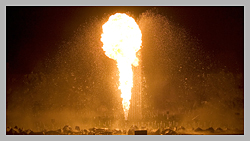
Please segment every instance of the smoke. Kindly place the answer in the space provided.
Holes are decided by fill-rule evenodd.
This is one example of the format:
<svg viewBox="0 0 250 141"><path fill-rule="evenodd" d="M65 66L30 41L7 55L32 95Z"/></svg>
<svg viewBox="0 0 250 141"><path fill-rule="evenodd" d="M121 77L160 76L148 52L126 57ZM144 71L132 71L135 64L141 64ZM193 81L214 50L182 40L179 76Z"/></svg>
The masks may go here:
<svg viewBox="0 0 250 141"><path fill-rule="evenodd" d="M55 128L57 129L67 124L72 126L77 125L87 126L91 127L95 126L94 119L104 116L111 116L123 113L122 110L121 99L118 94L118 77L115 62L110 61L103 53L102 46L100 39L101 35L101 27L103 23L98 18L94 17L81 25L75 32L74 36L64 40L60 43L56 45L59 49L55 55L49 55L37 64L31 73L24 75L7 74L7 89L6 97L7 107L6 111L7 119L7 126L13 126L17 125L26 128L30 128L34 130L49 129ZM51 121L54 121L53 126L52 125Z"/></svg>
<svg viewBox="0 0 250 141"><path fill-rule="evenodd" d="M147 81L144 90L144 111L148 116L153 114L162 113L166 115L167 111L172 115L180 117L179 122L183 125L191 124L193 126L197 126L198 122L200 126L207 122L206 126L228 126L236 128L243 128L244 106L243 78L242 73L236 74L231 72L225 68L219 68L217 62L212 61L214 56L213 51L209 52L202 49L202 42L188 31L178 24L170 20L165 16L161 15L156 9L151 9L141 14L138 20L140 28L142 32L142 42L143 46L142 51L142 60L144 76ZM199 115L195 120L191 120L198 115Z"/></svg>

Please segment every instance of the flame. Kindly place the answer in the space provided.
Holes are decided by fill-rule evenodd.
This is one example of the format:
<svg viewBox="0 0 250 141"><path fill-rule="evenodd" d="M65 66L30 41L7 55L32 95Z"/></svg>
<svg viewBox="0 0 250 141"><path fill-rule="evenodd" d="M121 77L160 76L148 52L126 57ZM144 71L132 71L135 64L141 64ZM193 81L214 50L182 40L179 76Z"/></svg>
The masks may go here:
<svg viewBox="0 0 250 141"><path fill-rule="evenodd" d="M117 61L117 66L119 70L119 77L120 84L119 88L121 91L121 98L123 99L122 103L125 117L125 120L127 120L129 108L130 108L131 90L133 86L133 76L132 65L134 66L138 66L138 59L136 56L136 52L140 49L142 42L141 37L142 39L141 29L140 31L139 27L133 18L128 16L129 15L118 13L114 14L116 15L111 15L106 23L102 26L103 30L103 34L101 36L101 40L103 43L103 47L102 47L108 57Z"/></svg>

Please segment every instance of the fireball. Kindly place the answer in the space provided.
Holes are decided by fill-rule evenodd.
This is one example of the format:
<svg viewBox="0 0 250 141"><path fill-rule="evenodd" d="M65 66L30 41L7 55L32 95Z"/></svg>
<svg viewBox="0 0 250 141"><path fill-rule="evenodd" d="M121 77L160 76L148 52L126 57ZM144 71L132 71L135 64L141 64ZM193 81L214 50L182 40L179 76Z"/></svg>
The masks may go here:
<svg viewBox="0 0 250 141"><path fill-rule="evenodd" d="M141 49L140 48L142 43L141 37L142 38L141 30L133 18L128 16L128 15L120 13L116 13L115 15L110 16L108 21L102 26L103 32L101 36L101 40L103 43L103 47L102 47L105 52L105 55L112 59L116 60L117 61L117 65L119 72L119 81L120 83L119 88L121 91L121 98L123 99L122 103L125 117L125 120L127 120L129 108L130 108L131 90L133 86L133 75L132 66L136 67L137 65L138 67L138 59L136 56L137 51Z"/></svg>

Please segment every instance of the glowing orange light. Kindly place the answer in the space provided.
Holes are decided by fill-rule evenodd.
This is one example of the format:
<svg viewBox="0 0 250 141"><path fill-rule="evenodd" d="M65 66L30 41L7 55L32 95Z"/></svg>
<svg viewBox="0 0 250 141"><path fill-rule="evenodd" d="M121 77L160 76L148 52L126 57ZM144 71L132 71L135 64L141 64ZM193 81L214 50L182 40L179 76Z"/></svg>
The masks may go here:
<svg viewBox="0 0 250 141"><path fill-rule="evenodd" d="M103 47L102 47L108 57L113 59L117 61L117 66L119 70L119 77L120 84L119 88L121 91L121 96L123 100L122 102L125 118L127 120L129 108L130 108L131 90L133 86L133 76L132 65L134 66L138 66L138 59L136 56L136 52L140 49L142 41L141 39L142 37L141 31L139 27L133 18L128 16L129 15L119 13L115 13L117 14L110 16L108 21L102 26L103 30L103 34L101 36L101 40L103 43Z"/></svg>

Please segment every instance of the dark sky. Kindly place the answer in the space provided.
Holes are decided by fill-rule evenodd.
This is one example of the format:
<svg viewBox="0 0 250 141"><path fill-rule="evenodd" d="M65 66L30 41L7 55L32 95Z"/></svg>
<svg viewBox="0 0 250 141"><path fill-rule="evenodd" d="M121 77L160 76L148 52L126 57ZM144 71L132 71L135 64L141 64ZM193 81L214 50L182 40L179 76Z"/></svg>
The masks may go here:
<svg viewBox="0 0 250 141"><path fill-rule="evenodd" d="M7 6L6 13L7 53L7 61L13 69L20 73L29 73L38 60L45 57L46 55L56 53L59 49L54 45L63 40L71 37L80 24L92 17L97 17L101 18L105 13L108 14L116 12L130 12L137 17L142 13L154 7L37 7ZM183 27L191 33L191 35L197 37L201 42L201 47L208 52L213 52L214 60L219 62L223 66L227 66L232 71L243 71L244 34L244 7L218 7L157 7L159 13L165 16L175 23Z"/></svg>
<svg viewBox="0 0 250 141"><path fill-rule="evenodd" d="M54 53L58 51L58 46L55 46L56 43L66 40L72 36L74 32L79 26L81 24L87 21L92 17L100 17L105 13L116 12L125 12L130 11L130 9L134 10L138 14L144 11L149 8L142 7L138 9L136 8L128 8L120 7L122 8L112 7L14 7L8 6L6 12L7 16L6 20L7 30L7 61L10 65L16 67L18 72L26 73L30 71L33 66L40 58L44 58L48 53Z"/></svg>

